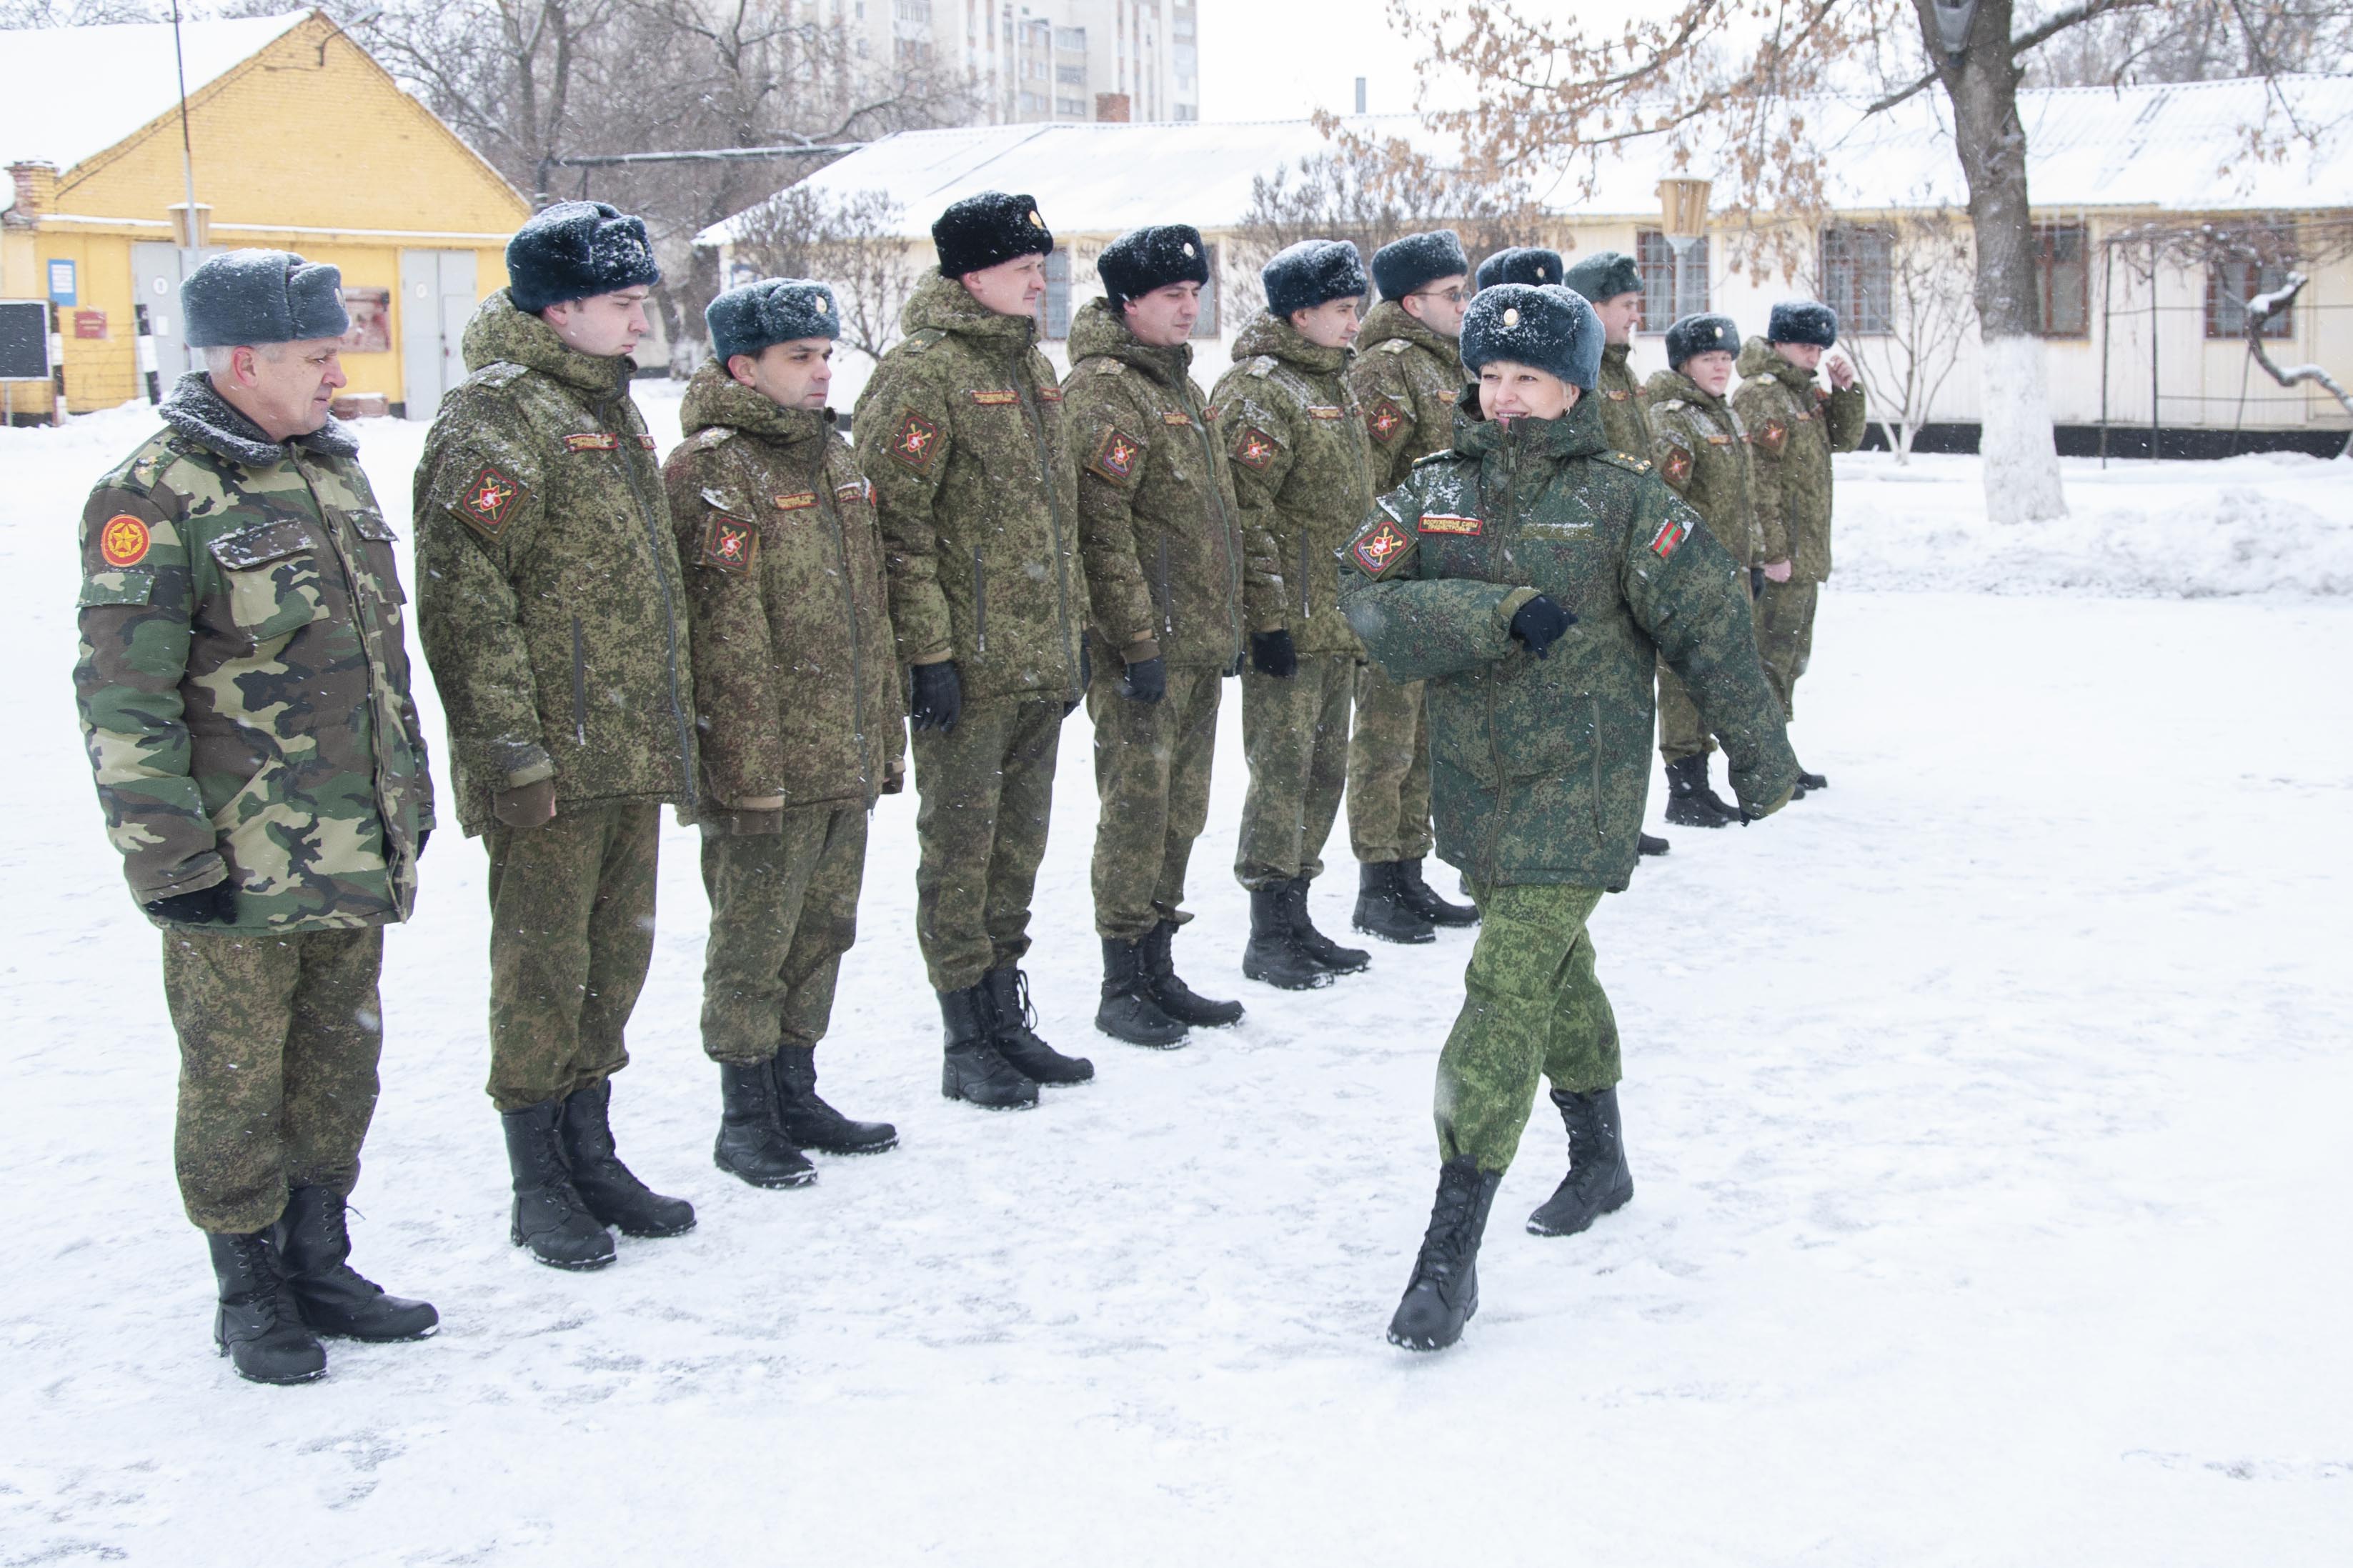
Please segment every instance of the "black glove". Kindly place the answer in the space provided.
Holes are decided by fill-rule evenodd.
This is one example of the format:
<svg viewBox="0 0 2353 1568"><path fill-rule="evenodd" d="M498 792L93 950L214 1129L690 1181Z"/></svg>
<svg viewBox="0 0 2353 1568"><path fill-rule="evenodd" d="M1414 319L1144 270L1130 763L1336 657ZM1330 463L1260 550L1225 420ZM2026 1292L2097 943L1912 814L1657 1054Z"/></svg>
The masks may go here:
<svg viewBox="0 0 2353 1568"><path fill-rule="evenodd" d="M419 831L416 849L416 857L420 859L425 851L432 832L432 828L426 828Z"/></svg>
<svg viewBox="0 0 2353 1568"><path fill-rule="evenodd" d="M910 713L914 731L936 730L944 732L952 731L960 718L962 700L960 679L953 659L913 665Z"/></svg>
<svg viewBox="0 0 2353 1568"><path fill-rule="evenodd" d="M1749 584L1752 600L1760 599L1765 589L1767 579L1763 566L1752 566L1749 570Z"/></svg>
<svg viewBox="0 0 2353 1568"><path fill-rule="evenodd" d="M1541 594L1523 605L1514 616L1509 627L1510 634L1521 640L1537 658L1547 658L1550 647L1575 623L1575 616Z"/></svg>
<svg viewBox="0 0 2353 1568"><path fill-rule="evenodd" d="M1150 704L1160 702L1166 695L1166 677L1165 658L1155 657L1126 665L1121 690L1121 695L1130 700Z"/></svg>
<svg viewBox="0 0 2353 1568"><path fill-rule="evenodd" d="M236 919L236 887L226 878L220 882L198 890L173 895L145 902L142 907L150 916L177 925L233 924Z"/></svg>
<svg viewBox="0 0 2353 1568"><path fill-rule="evenodd" d="M1298 659L1293 639L1286 628L1250 634L1250 664L1257 673L1275 679L1290 679L1296 674Z"/></svg>

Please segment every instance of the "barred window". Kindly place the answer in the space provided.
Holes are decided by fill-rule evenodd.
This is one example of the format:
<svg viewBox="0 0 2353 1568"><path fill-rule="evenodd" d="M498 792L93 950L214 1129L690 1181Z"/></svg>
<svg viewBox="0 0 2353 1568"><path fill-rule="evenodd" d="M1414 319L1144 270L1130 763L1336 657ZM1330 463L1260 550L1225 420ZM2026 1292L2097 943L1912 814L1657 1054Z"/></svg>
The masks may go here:
<svg viewBox="0 0 2353 1568"><path fill-rule="evenodd" d="M1660 334L1683 316L1710 310L1709 242L1701 237L1679 263L1673 248L1662 232L1645 230L1637 233L1636 258L1643 288L1643 331Z"/></svg>
<svg viewBox="0 0 2353 1568"><path fill-rule="evenodd" d="M1044 258L1046 290L1039 303L1040 336L1049 341L1063 341L1068 337L1071 315L1071 252L1067 247L1059 247Z"/></svg>
<svg viewBox="0 0 2353 1568"><path fill-rule="evenodd" d="M1848 226L1828 226L1821 231L1820 276L1822 300L1836 312L1841 335L1885 334L1891 331L1892 268L1892 237L1884 230Z"/></svg>
<svg viewBox="0 0 2353 1568"><path fill-rule="evenodd" d="M2038 278L2039 316L2042 335L2050 338L2081 338L2088 335L2088 230L2082 225L2044 224L2035 226L2034 237Z"/></svg>
<svg viewBox="0 0 2353 1568"><path fill-rule="evenodd" d="M2236 260L2214 263L2208 270L2204 334L2209 338L2243 338L2246 326L2246 300L2286 287L2288 268L2281 265ZM2293 306L2271 317L2262 331L2264 339L2288 339L2294 335Z"/></svg>

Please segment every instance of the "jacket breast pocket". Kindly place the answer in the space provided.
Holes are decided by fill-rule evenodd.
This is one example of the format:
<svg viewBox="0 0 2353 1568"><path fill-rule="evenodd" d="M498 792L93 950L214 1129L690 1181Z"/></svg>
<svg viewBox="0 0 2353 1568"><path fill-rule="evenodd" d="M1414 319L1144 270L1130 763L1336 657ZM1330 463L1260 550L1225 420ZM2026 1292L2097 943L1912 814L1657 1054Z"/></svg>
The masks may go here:
<svg viewBox="0 0 2353 1568"><path fill-rule="evenodd" d="M317 554L320 546L309 525L301 520L292 519L249 527L215 539L208 546L225 583L231 616L237 626L258 643L286 637L327 614L326 590Z"/></svg>

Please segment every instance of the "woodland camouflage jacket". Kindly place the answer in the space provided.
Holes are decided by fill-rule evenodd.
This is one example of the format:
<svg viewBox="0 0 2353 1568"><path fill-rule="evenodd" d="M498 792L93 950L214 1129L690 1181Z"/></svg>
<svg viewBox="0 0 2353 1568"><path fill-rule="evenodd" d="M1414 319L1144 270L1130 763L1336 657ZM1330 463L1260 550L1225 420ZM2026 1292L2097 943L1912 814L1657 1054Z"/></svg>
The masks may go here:
<svg viewBox="0 0 2353 1568"><path fill-rule="evenodd" d="M435 824L426 749L410 692L394 539L355 458L356 444L338 423L281 447L220 399L201 373L184 378L162 408L167 426L98 482L83 511L76 699L106 821L134 896L142 902L234 881L237 929L291 931L374 925L406 919L414 900L417 841Z"/></svg>
<svg viewBox="0 0 2353 1568"><path fill-rule="evenodd" d="M680 568L653 440L628 392L632 361L578 353L501 290L482 302L462 340L470 376L442 402L415 480L419 632L447 714L460 823L470 835L486 829L495 792L553 776L558 805L631 799L691 804L695 784L690 653Z"/></svg>
<svg viewBox="0 0 2353 1568"><path fill-rule="evenodd" d="M691 622L699 748L706 795L725 807L774 799L785 809L826 804L873 804L877 795L896 789L904 747L903 705L888 607L882 548L866 483L829 411L786 409L707 363L691 382L681 413L685 439L663 468L686 579Z"/></svg>
<svg viewBox="0 0 2353 1568"><path fill-rule="evenodd" d="M1655 666L1661 658L1681 677L1731 759L1731 781L1744 805L1767 812L1786 802L1798 775L1778 707L1757 657L1746 590L1729 558L1645 461L1609 452L1592 398L1558 421L1461 422L1451 449L1422 460L1405 485L1385 496L1340 563L1343 603L1369 655L1397 681L1427 680L1438 853L1477 882L1624 888L1632 870L1651 766ZM1577 618L1541 660L1510 635L1511 618L1539 593Z"/></svg>

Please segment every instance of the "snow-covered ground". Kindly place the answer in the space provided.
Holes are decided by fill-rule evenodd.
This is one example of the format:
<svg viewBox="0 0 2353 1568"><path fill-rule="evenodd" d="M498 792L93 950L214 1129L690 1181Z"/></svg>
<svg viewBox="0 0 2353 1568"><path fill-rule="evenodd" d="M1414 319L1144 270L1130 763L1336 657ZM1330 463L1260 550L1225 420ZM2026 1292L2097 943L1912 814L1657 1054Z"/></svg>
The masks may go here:
<svg viewBox="0 0 2353 1568"><path fill-rule="evenodd" d="M1541 1110L1500 1198L1482 1263L1484 1310L1454 1352L1410 1359L1381 1342L1432 1192L1430 1081L1471 938L1378 952L1373 973L1302 997L1240 979L1246 901L1226 871L1243 781L1232 706L1181 960L1203 988L1246 997L1246 1024L1159 1055L1096 1037L1085 862L1094 818L1084 718L1071 721L1031 965L1048 1037L1095 1058L1101 1078L1025 1115L987 1118L938 1099L936 1021L912 943L912 798L886 801L823 1081L846 1110L896 1120L903 1147L786 1194L753 1192L711 1167L716 1089L694 1033L704 909L688 837L667 837L659 943L616 1102L624 1153L702 1215L685 1239L624 1243L617 1268L578 1278L535 1267L506 1243L503 1160L483 1080L483 856L452 831L427 856L420 917L388 941L385 1085L359 1195L358 1263L390 1287L436 1300L446 1327L422 1345L332 1348L329 1379L294 1391L242 1385L210 1352L205 1254L177 1209L168 1153L174 1059L153 952L102 838L69 707L75 521L83 489L145 426L135 409L51 432L0 432L0 562L30 623L0 702L18 758L6 786L0 1172L14 1264L0 1305L0 1563L952 1563L2327 1564L2353 1542L2352 1143L2353 994L2345 901L2353 820L2348 468L2306 459L2067 469L2075 520L2030 531L1989 528L1969 461L1844 461L1840 584L1827 595L1798 740L1834 787L1751 831L1685 832L1597 917L1601 964L1626 1037L1634 1205L1580 1239L1537 1240L1518 1223L1560 1174L1558 1125ZM366 457L397 520L421 431L373 422ZM1352 870L1339 844L1317 911L1342 929Z"/></svg>

